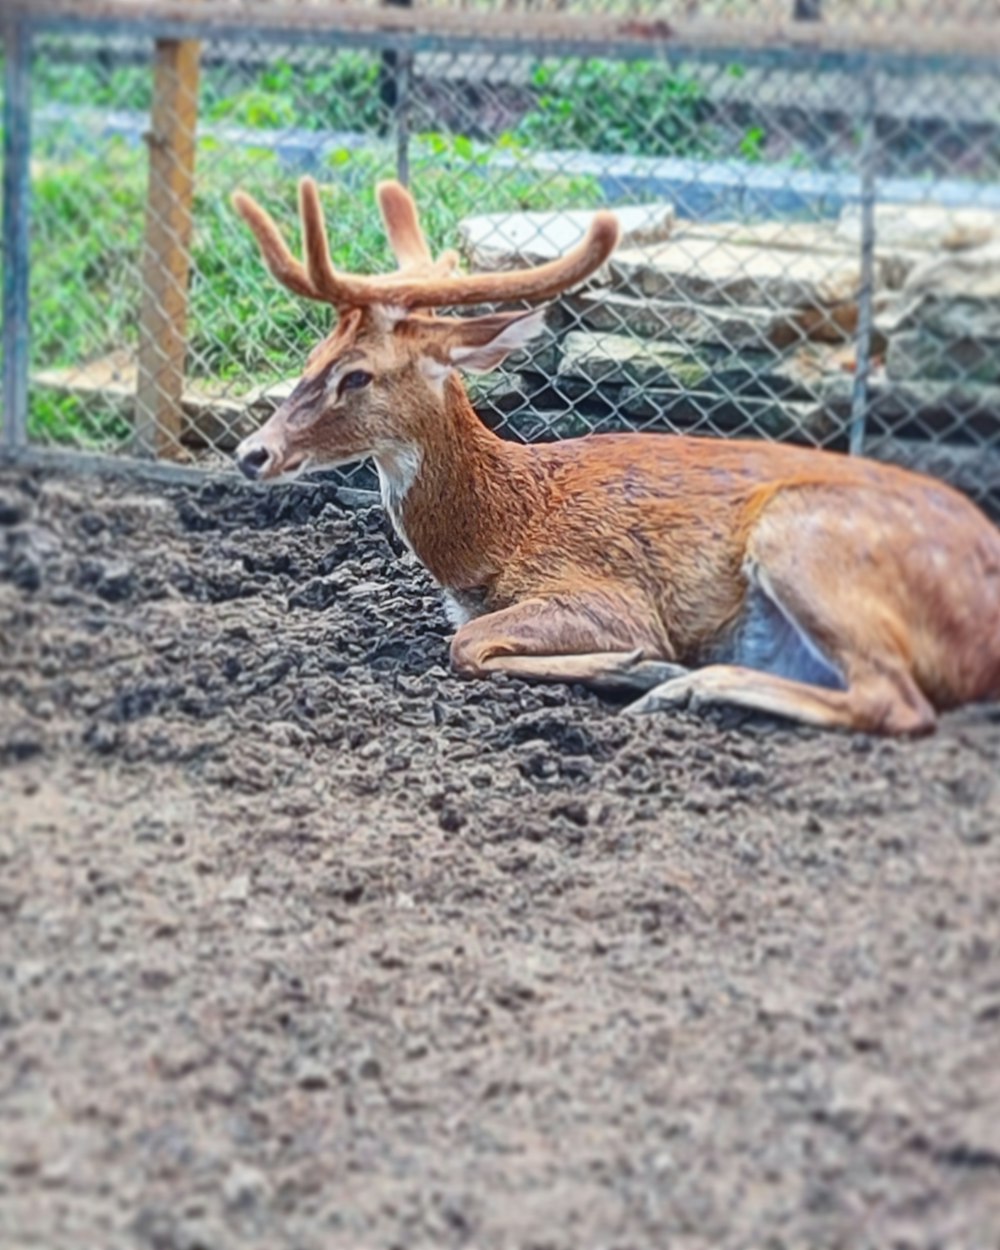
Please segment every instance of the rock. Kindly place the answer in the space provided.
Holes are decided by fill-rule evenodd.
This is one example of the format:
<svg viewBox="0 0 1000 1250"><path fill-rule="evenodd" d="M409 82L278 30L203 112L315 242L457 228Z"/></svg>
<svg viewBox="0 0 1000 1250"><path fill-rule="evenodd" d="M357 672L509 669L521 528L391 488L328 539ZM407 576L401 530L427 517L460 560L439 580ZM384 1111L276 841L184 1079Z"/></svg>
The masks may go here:
<svg viewBox="0 0 1000 1250"><path fill-rule="evenodd" d="M29 722L10 728L0 740L0 762L9 763L20 763L25 762L42 753L44 748L43 740Z"/></svg>
<svg viewBox="0 0 1000 1250"><path fill-rule="evenodd" d="M176 980L176 974L174 970L162 967L147 967L140 970L139 979L143 988L154 992L161 991L169 987Z"/></svg>
<svg viewBox="0 0 1000 1250"><path fill-rule="evenodd" d="M630 418L658 426L708 434L722 432L731 435L763 436L769 438L806 437L810 442L823 443L842 431L843 423L821 402L780 401L748 397L728 401L719 397L692 396L684 391L653 388L624 388L621 394L621 411Z"/></svg>
<svg viewBox="0 0 1000 1250"><path fill-rule="evenodd" d="M967 1108L940 1131L940 1140L930 1144L932 1153L941 1161L952 1166L995 1170L1000 1169L1000 1124L997 1101L986 1092L977 1105Z"/></svg>
<svg viewBox="0 0 1000 1250"><path fill-rule="evenodd" d="M609 261L614 289L645 297L702 301L706 303L825 310L841 305L855 305L861 284L860 260L856 255L790 251L764 246L743 246L709 238L683 237L646 250L620 248ZM877 291L887 287L883 264L876 261L875 286Z"/></svg>
<svg viewBox="0 0 1000 1250"><path fill-rule="evenodd" d="M914 271L904 289L894 316L882 319L886 331L891 335L901 331L918 330L946 339L974 339L989 342L994 355L1000 342L1000 249L985 249L956 256L936 259Z"/></svg>
<svg viewBox="0 0 1000 1250"><path fill-rule="evenodd" d="M135 359L130 351L121 349L90 363L39 371L32 375L31 383L33 387L73 397L84 407L116 412L125 420L132 420L137 373ZM186 387L182 400L182 442L198 446L206 445L230 449L257 424L256 414L251 419L246 399L230 397L227 382L215 387L204 382Z"/></svg>
<svg viewBox="0 0 1000 1250"><path fill-rule="evenodd" d="M886 204L876 205L874 216L877 249L905 249L919 252L960 251L981 246L1000 238L1000 213L980 208L952 209L936 205ZM843 209L834 233L838 239L853 246L859 246L862 232L860 207L855 205Z"/></svg>
<svg viewBox="0 0 1000 1250"><path fill-rule="evenodd" d="M20 990L27 990L41 985L46 979L50 971L50 967L45 961L38 959L22 959L13 966L13 983Z"/></svg>
<svg viewBox="0 0 1000 1250"><path fill-rule="evenodd" d="M518 410L534 402L546 384L535 371L524 375L503 373L491 375L470 376L467 383L467 390L474 407L482 414L487 412L502 414Z"/></svg>
<svg viewBox="0 0 1000 1250"><path fill-rule="evenodd" d="M874 1115L880 1114L906 1123L914 1113L907 1089L899 1080L886 1073L873 1070L859 1063L841 1063L832 1069L823 1115L847 1130L852 1131Z"/></svg>
<svg viewBox="0 0 1000 1250"><path fill-rule="evenodd" d="M466 823L465 813L457 806L453 804L445 804L440 813L438 819L439 825L443 832L452 833L460 831Z"/></svg>
<svg viewBox="0 0 1000 1250"><path fill-rule="evenodd" d="M764 349L790 346L809 338L829 342L846 342L857 327L857 305L849 304L829 309L779 309L757 306L725 306L639 298L601 291L580 293L565 302L577 321L590 328L615 332L627 331L644 338L672 340L678 338L695 345L708 344L740 348Z"/></svg>
<svg viewBox="0 0 1000 1250"><path fill-rule="evenodd" d="M755 223L723 222L698 223L675 232L673 237L680 241L687 239L711 240L736 247L751 247L813 255L839 256L858 260L861 243L860 228L856 237L851 236L847 228L841 234L836 223L829 221L798 222L782 221L766 221ZM927 255L898 240L876 233L875 256L886 284L894 288L901 286L911 271Z"/></svg>
<svg viewBox="0 0 1000 1250"><path fill-rule="evenodd" d="M313 1059L305 1058L299 1064L296 1070L295 1082L301 1088L310 1092L327 1088L330 1083L330 1075L326 1066Z"/></svg>
<svg viewBox="0 0 1000 1250"><path fill-rule="evenodd" d="M908 278L904 288L904 296L913 299L918 296L932 295L940 299L958 299L977 302L992 302L1000 300L1000 243L951 255L935 257L916 267Z"/></svg>
<svg viewBox="0 0 1000 1250"><path fill-rule="evenodd" d="M43 577L41 560L30 551L23 551L16 556L12 564L10 576L12 582L20 590L27 593L36 592L41 586Z"/></svg>
<svg viewBox="0 0 1000 1250"><path fill-rule="evenodd" d="M268 416L289 398L299 381L297 377L282 380L256 388L247 394L242 401L247 410L262 418Z"/></svg>
<svg viewBox="0 0 1000 1250"><path fill-rule="evenodd" d="M1000 357L1000 245L933 259L913 271L902 292L898 305L878 318L881 330L889 337L888 364L890 376L899 379L926 378L990 384L1000 380L1000 370L995 363Z"/></svg>
<svg viewBox="0 0 1000 1250"><path fill-rule="evenodd" d="M910 329L919 329L947 340L973 339L989 343L994 354L1000 347L1000 300L994 302L960 298L938 298L934 296L921 296L898 306L895 313L879 320L880 327L888 334Z"/></svg>
<svg viewBox="0 0 1000 1250"><path fill-rule="evenodd" d="M141 816L133 827L133 837L138 842L158 842L164 840L167 832L167 824L164 820L150 816Z"/></svg>
<svg viewBox="0 0 1000 1250"><path fill-rule="evenodd" d="M921 379L950 380L990 385L1000 384L1000 344L975 337L946 338L925 329L893 334L889 340L886 359L886 372L891 379Z"/></svg>
<svg viewBox="0 0 1000 1250"><path fill-rule="evenodd" d="M53 1158L43 1161L40 1177L42 1184L47 1188L60 1188L69 1183L77 1170L76 1162L69 1154L63 1154Z"/></svg>
<svg viewBox="0 0 1000 1250"><path fill-rule="evenodd" d="M876 435L867 439L864 450L866 455L872 458L898 464L946 481L983 503L992 504L992 511L1000 511L1000 452L981 447L952 445L920 440Z"/></svg>
<svg viewBox="0 0 1000 1250"><path fill-rule="evenodd" d="M678 241L689 239L706 239L736 247L768 248L787 251L847 255L856 254L856 247L838 237L832 222L826 221L805 222L773 220L760 222L742 222L734 221L693 223L675 231L674 236Z"/></svg>
<svg viewBox="0 0 1000 1250"><path fill-rule="evenodd" d="M96 589L98 596L108 602L120 602L130 597L134 588L134 577L131 567L123 560L113 560L103 563L97 581Z"/></svg>
<svg viewBox="0 0 1000 1250"><path fill-rule="evenodd" d="M997 438L1000 433L1000 388L964 382L919 379L907 380L890 379L885 370L876 368L870 376L868 415L870 423L899 432L912 423L922 434L952 434L959 424L985 441ZM837 386L832 380L827 387L827 401L836 404L850 401L851 379L844 377Z"/></svg>
<svg viewBox="0 0 1000 1250"><path fill-rule="evenodd" d="M278 917L266 914L261 911L247 916L245 923L247 930L253 933L269 935L278 935L283 931L282 922Z"/></svg>
<svg viewBox="0 0 1000 1250"><path fill-rule="evenodd" d="M113 725L104 721L94 721L86 729L83 736L84 744L99 755L110 755L119 747L121 739L120 731Z"/></svg>
<svg viewBox="0 0 1000 1250"><path fill-rule="evenodd" d="M500 270L541 263L559 257L581 241L594 214L590 211L532 212L487 214L466 218L458 226L461 251L473 268L479 270ZM620 246L636 247L665 240L670 236L675 218L674 207L666 202L615 209L621 230Z"/></svg>
<svg viewBox="0 0 1000 1250"><path fill-rule="evenodd" d="M246 874L237 874L219 891L218 898L222 902L245 903L250 895L250 877Z"/></svg>
<svg viewBox="0 0 1000 1250"><path fill-rule="evenodd" d="M747 396L731 399L715 394L693 393L679 386L608 386L596 391L593 384L582 379L564 378L558 386L564 403L572 405L568 411L562 408L533 408L506 415L500 427L505 436L528 442L543 442L595 433L628 432L637 428L668 432L747 434L774 437L799 436L820 444L842 432L846 424L843 415L830 408L824 396L819 400L802 402Z"/></svg>
<svg viewBox="0 0 1000 1250"><path fill-rule="evenodd" d="M232 1167L223 1182L222 1189L223 1197L227 1207L236 1210L246 1209L256 1205L268 1196L270 1187L267 1178L260 1170L244 1164L236 1163Z"/></svg>
<svg viewBox="0 0 1000 1250"><path fill-rule="evenodd" d="M0 493L0 526L7 527L17 525L27 518L28 511L26 502L19 501L13 493L7 491Z"/></svg>
<svg viewBox="0 0 1000 1250"><path fill-rule="evenodd" d="M844 357L834 349L810 343L790 352L691 350L682 345L658 344L617 335L577 331L565 337L557 378L581 378L591 383L648 386L680 386L688 390L721 395L762 394L770 398L815 399L826 374L843 370Z"/></svg>
<svg viewBox="0 0 1000 1250"><path fill-rule="evenodd" d="M598 422L582 413L563 409L527 408L517 412L504 415L497 421L492 420L488 411L484 417L491 428L502 430L505 437L512 437L518 441L529 443L559 440L583 436L593 432ZM616 422L613 428L625 428L623 422Z"/></svg>

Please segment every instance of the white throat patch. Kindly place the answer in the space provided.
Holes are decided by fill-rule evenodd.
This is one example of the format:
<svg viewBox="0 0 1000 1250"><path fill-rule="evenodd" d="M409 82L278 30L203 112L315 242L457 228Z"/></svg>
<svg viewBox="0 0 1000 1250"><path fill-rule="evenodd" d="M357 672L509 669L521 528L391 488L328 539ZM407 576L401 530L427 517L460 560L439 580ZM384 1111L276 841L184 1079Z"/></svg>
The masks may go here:
<svg viewBox="0 0 1000 1250"><path fill-rule="evenodd" d="M417 477L422 463L422 452L413 446L400 446L377 454L374 458L379 478L382 503L397 534L412 553L413 549L406 533L403 516L403 506L405 498Z"/></svg>

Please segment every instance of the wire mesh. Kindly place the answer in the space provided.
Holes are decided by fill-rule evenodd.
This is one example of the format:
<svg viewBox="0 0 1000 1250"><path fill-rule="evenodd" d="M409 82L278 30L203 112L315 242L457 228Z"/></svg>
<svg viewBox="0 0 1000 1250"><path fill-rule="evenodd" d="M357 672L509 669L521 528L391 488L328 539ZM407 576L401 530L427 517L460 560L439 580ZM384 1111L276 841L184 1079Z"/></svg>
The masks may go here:
<svg viewBox="0 0 1000 1250"><path fill-rule="evenodd" d="M287 394L331 314L274 286L228 198L238 185L252 191L297 243L295 182L306 171L321 182L335 264L362 273L392 267L372 195L376 180L401 174L413 188L433 248L459 245L468 267L494 269L549 259L578 241L594 208L610 206L620 214L623 241L602 273L555 302L542 346L470 385L482 418L504 436L533 440L624 428L777 438L899 459L949 476L981 498L1000 496L1000 70L954 73L866 60L861 69L800 50L787 63L669 58L655 46L646 60L497 53L488 45L422 52L245 37L204 41L187 67L144 32L138 9L134 34L113 37L62 33L36 36L33 55L30 439L35 446L69 446L216 464ZM686 8L710 16L817 16L824 21L981 21L993 4L816 0L758 5L706 0ZM650 13L660 8L637 0L579 0L561 7L579 12ZM529 11L531 3L482 3L471 8Z"/></svg>

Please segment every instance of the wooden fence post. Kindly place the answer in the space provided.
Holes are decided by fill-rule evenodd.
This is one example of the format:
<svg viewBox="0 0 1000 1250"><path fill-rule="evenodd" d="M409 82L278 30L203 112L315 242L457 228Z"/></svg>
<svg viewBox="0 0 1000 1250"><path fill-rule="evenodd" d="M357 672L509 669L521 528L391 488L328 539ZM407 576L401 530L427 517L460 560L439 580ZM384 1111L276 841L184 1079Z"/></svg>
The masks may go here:
<svg viewBox="0 0 1000 1250"><path fill-rule="evenodd" d="M192 40L157 40L155 52L154 89L149 136L149 177L142 275L143 286L139 332L138 369L133 447L139 455L178 458L180 451L187 315L198 96L200 44Z"/></svg>

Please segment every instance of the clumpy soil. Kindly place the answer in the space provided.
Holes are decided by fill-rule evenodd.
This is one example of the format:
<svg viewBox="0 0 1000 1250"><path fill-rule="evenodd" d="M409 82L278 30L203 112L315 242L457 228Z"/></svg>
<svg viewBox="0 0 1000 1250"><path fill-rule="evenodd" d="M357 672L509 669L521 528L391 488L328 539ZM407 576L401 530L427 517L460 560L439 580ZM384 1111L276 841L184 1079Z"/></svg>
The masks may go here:
<svg viewBox="0 0 1000 1250"><path fill-rule="evenodd" d="M987 1250L1000 1244L1000 713L980 707L946 717L936 737L914 743L825 734L731 713L633 718L581 689L458 680L446 670L448 629L435 591L419 568L393 550L378 509L347 509L329 485L254 491L220 483L173 489L8 471L0 475L0 1235L4 1250L509 1248L520 1250L929 1247Z"/></svg>

